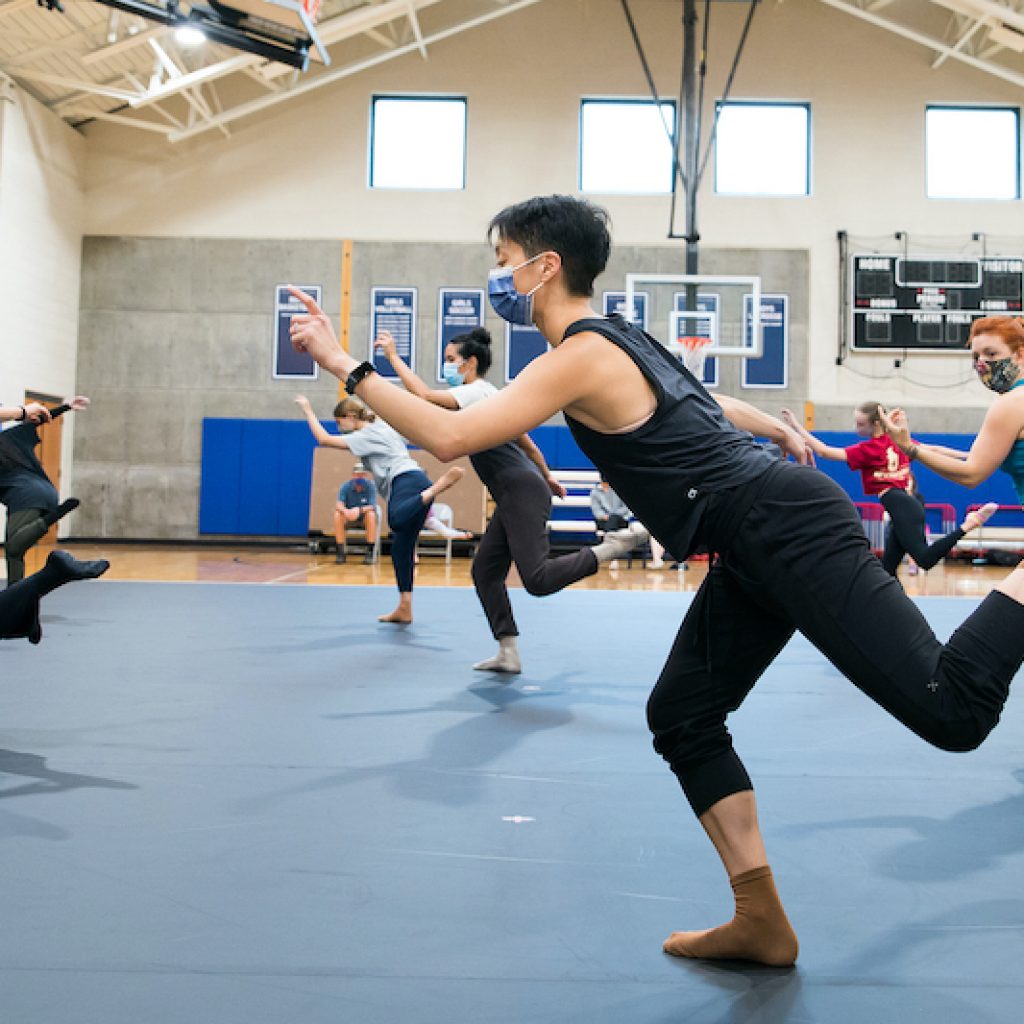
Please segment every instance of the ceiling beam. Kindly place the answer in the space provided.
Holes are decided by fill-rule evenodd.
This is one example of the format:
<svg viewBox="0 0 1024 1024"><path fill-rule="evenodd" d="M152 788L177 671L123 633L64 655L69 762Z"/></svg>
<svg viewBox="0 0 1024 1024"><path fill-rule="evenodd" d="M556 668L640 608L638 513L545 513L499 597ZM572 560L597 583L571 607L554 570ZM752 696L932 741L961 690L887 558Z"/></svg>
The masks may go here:
<svg viewBox="0 0 1024 1024"><path fill-rule="evenodd" d="M19 69L15 77L44 84L58 86L82 92L104 96L124 102L128 102L137 97L137 93L94 82L89 82L33 70Z"/></svg>
<svg viewBox="0 0 1024 1024"><path fill-rule="evenodd" d="M400 18L408 18L410 11L419 11L439 3L443 0L386 0L386 2L363 7L337 16L319 24L317 30L322 44L326 47L360 35ZM245 55L226 60L220 64L210 66L221 70L206 75L200 80L209 81L246 68L266 64L266 58L254 55ZM132 105L140 108L155 99L164 99L178 91L171 82L161 87L159 94L148 94ZM272 79L288 73L291 69L279 63L271 62L264 71L265 78Z"/></svg>
<svg viewBox="0 0 1024 1024"><path fill-rule="evenodd" d="M957 52L961 51L977 32L978 30L986 25L988 19L979 19L974 22L960 37L954 44L952 49ZM935 59L931 66L933 70L941 66L948 58L949 54L939 54Z"/></svg>
<svg viewBox="0 0 1024 1024"><path fill-rule="evenodd" d="M72 119L77 118L82 121L91 120L99 120L133 128L158 133L166 137L174 130L172 126L159 124L140 118L129 117L121 114L90 110L91 111L79 111L71 110L64 113L64 117Z"/></svg>
<svg viewBox="0 0 1024 1024"><path fill-rule="evenodd" d="M105 45L82 56L80 61L87 66L122 54L152 39L158 39L170 31L167 27L161 25L130 35L112 44ZM115 9L114 13L118 13Z"/></svg>
<svg viewBox="0 0 1024 1024"><path fill-rule="evenodd" d="M961 14L977 18L987 17L1003 24L1012 26L1024 32L1024 13L993 0L933 0L933 2Z"/></svg>
<svg viewBox="0 0 1024 1024"><path fill-rule="evenodd" d="M182 141L235 120L261 111L277 104L305 94L406 54L420 50L420 43L413 42L358 62L308 78L292 88L277 94L259 98L226 111L206 124L193 126L182 131L173 132L169 137L172 142ZM542 0L514 0L506 5L442 30L437 31L423 38L423 45L428 46L536 4Z"/></svg>
<svg viewBox="0 0 1024 1024"><path fill-rule="evenodd" d="M412 29L413 34L423 59L427 61L428 57L427 50L423 38L419 22L414 4L411 1L408 5L408 19Z"/></svg>
<svg viewBox="0 0 1024 1024"><path fill-rule="evenodd" d="M848 14L947 56L982 71L1010 82L1019 87L1024 87L1024 75L999 65L956 50L948 44L896 22L881 17L869 11L842 0L820 0L826 5Z"/></svg>

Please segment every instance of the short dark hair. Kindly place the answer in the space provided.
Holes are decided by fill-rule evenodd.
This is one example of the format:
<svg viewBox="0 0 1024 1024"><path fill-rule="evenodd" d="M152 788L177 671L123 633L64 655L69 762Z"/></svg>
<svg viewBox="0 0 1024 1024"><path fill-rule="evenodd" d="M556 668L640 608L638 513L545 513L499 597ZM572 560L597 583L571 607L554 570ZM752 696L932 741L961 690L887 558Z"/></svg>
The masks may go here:
<svg viewBox="0 0 1024 1024"><path fill-rule="evenodd" d="M496 233L499 238L519 245L530 257L550 249L561 256L567 289L573 296L592 297L594 279L606 268L611 248L608 211L585 200L563 194L533 198L505 208L492 219L488 227L488 240Z"/></svg>
<svg viewBox="0 0 1024 1024"><path fill-rule="evenodd" d="M451 339L450 344L456 345L460 356L464 359L475 357L477 361L477 368L480 376L485 376L492 363L492 339L490 333L485 328L477 327L470 331L459 335Z"/></svg>

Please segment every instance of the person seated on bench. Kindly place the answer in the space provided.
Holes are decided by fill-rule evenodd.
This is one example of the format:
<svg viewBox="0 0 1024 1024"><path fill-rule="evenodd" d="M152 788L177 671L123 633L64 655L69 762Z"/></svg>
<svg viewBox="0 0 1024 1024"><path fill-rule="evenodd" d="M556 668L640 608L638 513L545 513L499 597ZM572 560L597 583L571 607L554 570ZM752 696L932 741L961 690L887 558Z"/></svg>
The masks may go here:
<svg viewBox="0 0 1024 1024"><path fill-rule="evenodd" d="M632 517L630 511L623 501L611 488L607 481L602 477L597 486L590 492L590 503L596 526L597 532L602 535L609 532L626 528Z"/></svg>
<svg viewBox="0 0 1024 1024"><path fill-rule="evenodd" d="M363 564L373 564L375 560L375 546L378 524L377 490L369 473L361 462L356 462L352 471L352 477L340 487L334 515L335 536L337 544L336 563L340 564L346 562L346 529L349 523L361 522L366 536L367 547Z"/></svg>

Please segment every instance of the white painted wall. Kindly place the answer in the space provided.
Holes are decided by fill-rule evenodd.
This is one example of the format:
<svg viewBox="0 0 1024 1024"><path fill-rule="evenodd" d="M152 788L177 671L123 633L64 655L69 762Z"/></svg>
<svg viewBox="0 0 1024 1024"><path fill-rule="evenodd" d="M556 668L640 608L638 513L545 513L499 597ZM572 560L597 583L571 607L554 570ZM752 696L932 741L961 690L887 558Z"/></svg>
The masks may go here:
<svg viewBox="0 0 1024 1024"><path fill-rule="evenodd" d="M0 333L0 399L9 405L23 402L26 390L61 396L73 395L75 386L83 214L83 182L86 151L85 138L17 87L5 92L9 99L0 99ZM74 416L66 417L62 442L62 491L69 494Z"/></svg>
<svg viewBox="0 0 1024 1024"><path fill-rule="evenodd" d="M108 125L90 126L86 186L88 234L448 240L478 240L489 217L502 205L532 194L576 190L579 97L645 95L645 87L618 0L545 0L539 5L433 47L429 61L409 55L232 126L232 139L213 134L173 147L158 138ZM844 367L835 367L837 323L837 230L859 235L888 235L899 228L915 236L1022 235L1024 203L935 202L924 199L924 107L929 102L1019 104L1023 96L1014 86L953 61L932 72L930 52L811 0L762 4L732 96L811 101L813 125L813 196L801 199L716 198L708 175L702 194L701 234L709 247L805 248L811 253L811 348L809 397L820 403L850 403L865 397L931 405L939 400L983 407L988 399L979 384L941 393L909 383L886 358L857 355ZM458 193L371 192L366 186L369 103L374 92L455 92L469 97L468 188ZM676 90L680 52L679 3L636 0L633 5L658 85L666 96ZM662 244L667 230L668 198L609 197L616 239L624 244ZM713 12L707 111L723 84L746 5L715 3ZM910 359L909 375L915 380L946 384L965 378L965 360L917 355ZM889 377L867 384L861 374Z"/></svg>

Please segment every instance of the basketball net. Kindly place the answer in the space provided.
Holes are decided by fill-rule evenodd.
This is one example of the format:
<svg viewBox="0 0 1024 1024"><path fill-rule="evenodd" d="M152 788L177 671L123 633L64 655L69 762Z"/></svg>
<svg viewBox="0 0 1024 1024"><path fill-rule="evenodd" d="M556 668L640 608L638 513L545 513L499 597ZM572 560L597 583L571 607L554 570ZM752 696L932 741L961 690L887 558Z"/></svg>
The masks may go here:
<svg viewBox="0 0 1024 1024"><path fill-rule="evenodd" d="M703 381L704 369L707 353L707 349L711 342L711 338L696 336L686 336L678 338L677 351L685 367L699 381Z"/></svg>

